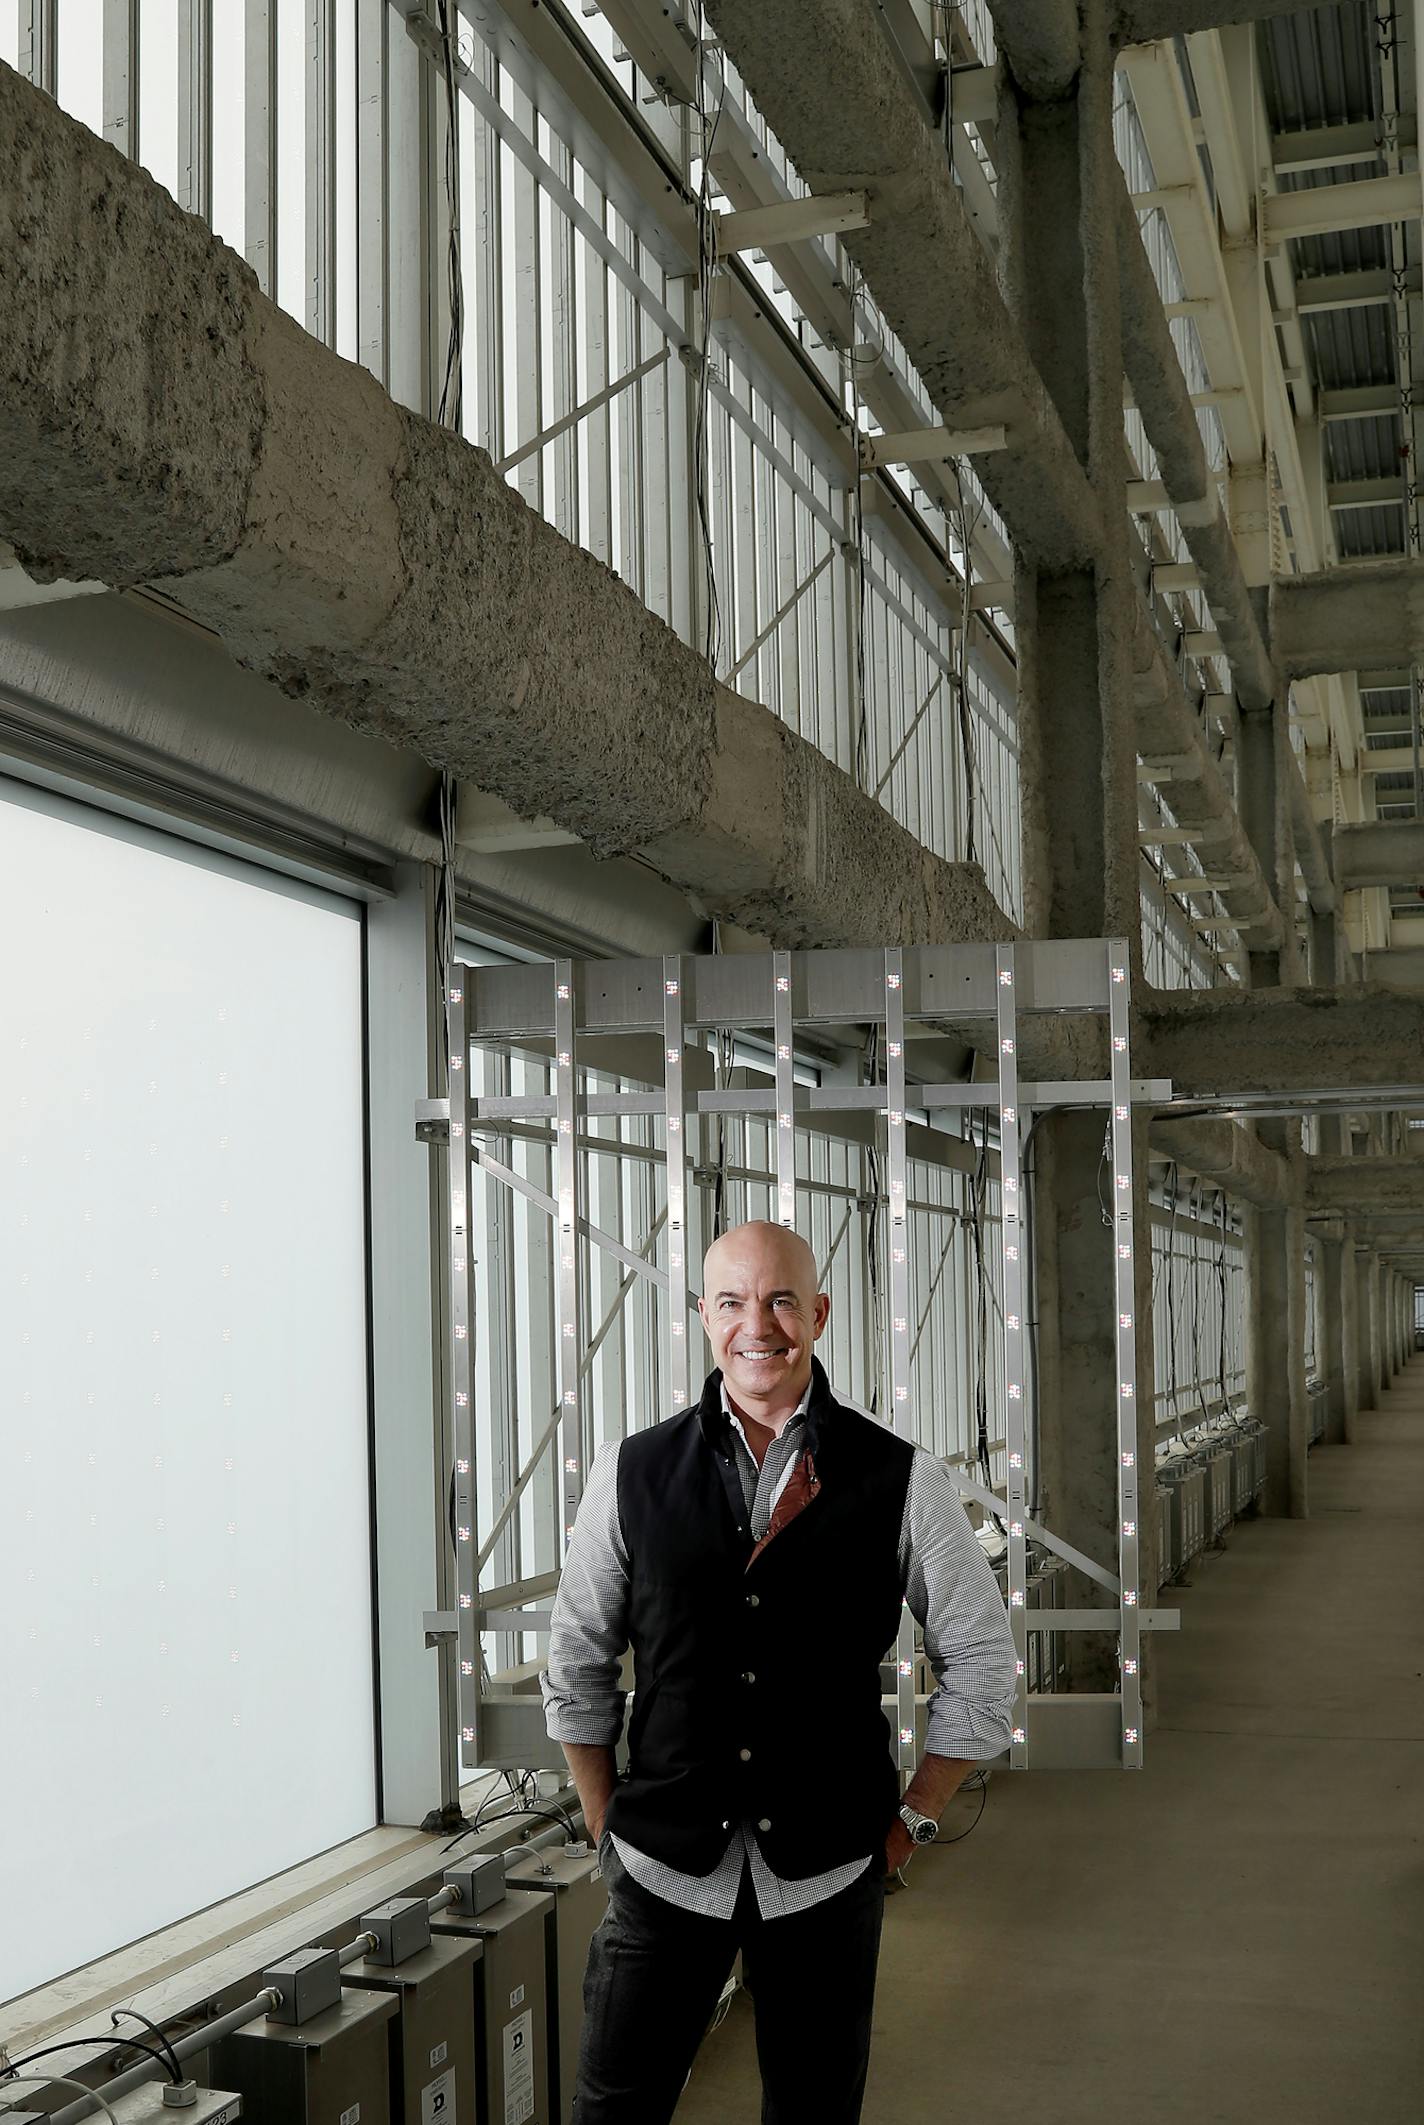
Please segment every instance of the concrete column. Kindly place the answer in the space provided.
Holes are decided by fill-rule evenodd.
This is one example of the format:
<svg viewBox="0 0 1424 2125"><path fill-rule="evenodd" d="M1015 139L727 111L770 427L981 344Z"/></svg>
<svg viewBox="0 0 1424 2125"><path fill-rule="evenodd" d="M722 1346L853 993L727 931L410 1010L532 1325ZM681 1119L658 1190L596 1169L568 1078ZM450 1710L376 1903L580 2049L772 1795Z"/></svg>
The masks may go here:
<svg viewBox="0 0 1424 2125"><path fill-rule="evenodd" d="M1341 1390L1340 1438L1344 1443L1354 1443L1360 1400L1360 1331L1358 1302L1357 1251L1347 1225L1344 1239L1338 1250Z"/></svg>
<svg viewBox="0 0 1424 2125"><path fill-rule="evenodd" d="M1140 974L1135 723L1130 652L1135 617L1125 511L1109 511L1111 549L1096 566L1047 572L1027 553L1016 556L1016 614L1026 930L1039 938L1125 936L1134 970ZM1041 101L1003 69L998 129L1000 268L1007 301L1048 386L1063 426L1093 485L1105 495L1121 489L1123 376L1116 239L1119 177L1112 137L1113 63L1102 0L1087 0L1082 12L1084 63L1065 94ZM1114 1239L1101 1214L1102 1118L1072 1112L1046 1118L1035 1136L1035 1229L1040 1321L1040 1510L1054 1530L1098 1560L1114 1558L1118 1541ZM1138 1375L1153 1378L1145 1126L1135 1133L1137 1182L1133 1195ZM1083 1690L1117 1687L1116 1639L1074 1633L1068 1640L1073 1681ZM1147 1599L1157 1588L1156 1515L1143 1511L1142 1585ZM1155 1445L1149 1397L1139 1398L1138 1464L1150 1470ZM1074 1574L1067 1598L1084 1606L1101 1602L1101 1590ZM1142 1650L1144 1699L1151 1700L1151 1639Z"/></svg>
<svg viewBox="0 0 1424 2125"><path fill-rule="evenodd" d="M1287 1208L1253 1210L1248 1221L1246 1255L1248 1322L1248 1392L1250 1408L1267 1426L1267 1464L1263 1511L1277 1516L1307 1516L1308 1409L1305 1385L1305 1224L1303 1207L1297 1202Z"/></svg>
<svg viewBox="0 0 1424 2125"><path fill-rule="evenodd" d="M1377 1406L1372 1351L1373 1344L1371 1254L1369 1248L1356 1245L1354 1250L1355 1270L1357 1339L1356 1344L1357 1374L1357 1409L1370 1410Z"/></svg>
<svg viewBox="0 0 1424 2125"><path fill-rule="evenodd" d="M1326 1443L1344 1443L1350 1435L1353 1421L1353 1384L1349 1376L1353 1350L1347 1351L1347 1313L1353 1317L1353 1262L1347 1261L1348 1241L1326 1240L1319 1246L1317 1291L1318 1353L1327 1394ZM1353 1344L1353 1321L1351 1317L1348 1340Z"/></svg>
<svg viewBox="0 0 1424 2125"><path fill-rule="evenodd" d="M1371 1252L1368 1263L1369 1314L1368 1363L1373 1407L1379 1408L1385 1382L1383 1356L1384 1330L1381 1264L1377 1253Z"/></svg>

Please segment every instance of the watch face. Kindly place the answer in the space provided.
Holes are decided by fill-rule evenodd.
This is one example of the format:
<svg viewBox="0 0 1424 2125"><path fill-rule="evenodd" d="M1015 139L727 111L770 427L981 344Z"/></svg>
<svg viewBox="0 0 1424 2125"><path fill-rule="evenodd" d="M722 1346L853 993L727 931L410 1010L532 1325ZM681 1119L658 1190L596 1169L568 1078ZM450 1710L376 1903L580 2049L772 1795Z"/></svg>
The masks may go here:
<svg viewBox="0 0 1424 2125"><path fill-rule="evenodd" d="M934 1821L927 1819L912 1830L912 1838L916 1844L927 1844L936 1840L938 1826Z"/></svg>

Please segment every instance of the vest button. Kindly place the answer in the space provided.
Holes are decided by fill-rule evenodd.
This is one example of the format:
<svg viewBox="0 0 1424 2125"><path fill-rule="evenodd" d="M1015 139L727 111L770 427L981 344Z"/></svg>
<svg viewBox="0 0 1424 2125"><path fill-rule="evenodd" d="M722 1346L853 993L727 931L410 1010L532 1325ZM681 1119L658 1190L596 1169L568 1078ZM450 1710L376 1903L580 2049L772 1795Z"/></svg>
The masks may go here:
<svg viewBox="0 0 1424 2125"><path fill-rule="evenodd" d="M758 1829L764 1832L770 1831L772 1825L769 1819L764 1818L759 1820L758 1825Z"/></svg>
<svg viewBox="0 0 1424 2125"><path fill-rule="evenodd" d="M731 1827L732 1827L730 1821L724 1821L721 1826L724 1831L730 1831Z"/></svg>
<svg viewBox="0 0 1424 2125"><path fill-rule="evenodd" d="M755 1674L751 1671L745 1671L742 1675L741 1679L746 1684L753 1684L755 1681Z"/></svg>
<svg viewBox="0 0 1424 2125"><path fill-rule="evenodd" d="M746 1597L748 1607L757 1608L759 1605L759 1598L756 1594L751 1594Z"/></svg>
<svg viewBox="0 0 1424 2125"><path fill-rule="evenodd" d="M743 1747L739 1752L740 1759L743 1761L748 1761L752 1758L750 1749Z"/></svg>

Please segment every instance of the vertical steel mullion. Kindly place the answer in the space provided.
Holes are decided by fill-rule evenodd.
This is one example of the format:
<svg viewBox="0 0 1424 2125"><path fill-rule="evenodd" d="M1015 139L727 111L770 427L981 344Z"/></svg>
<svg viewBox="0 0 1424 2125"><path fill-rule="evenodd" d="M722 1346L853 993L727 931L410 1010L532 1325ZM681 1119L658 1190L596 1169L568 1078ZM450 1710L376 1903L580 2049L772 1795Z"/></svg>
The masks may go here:
<svg viewBox="0 0 1424 2125"><path fill-rule="evenodd" d="M256 275L261 293L275 299L278 245L276 188L278 95L276 66L277 0L246 0L244 128L244 256ZM136 109L136 81L130 92Z"/></svg>
<svg viewBox="0 0 1424 2125"><path fill-rule="evenodd" d="M388 0L358 0L356 27L357 111L357 210L356 259L357 289L357 343L359 360L380 383L389 386L388 160L387 39L389 16Z"/></svg>
<svg viewBox="0 0 1424 2125"><path fill-rule="evenodd" d="M104 0L101 36L102 92L102 136L123 154L135 159L139 151L138 124L138 0Z"/></svg>
<svg viewBox="0 0 1424 2125"><path fill-rule="evenodd" d="M178 204L211 224L212 214L212 0L179 0L177 85L178 97Z"/></svg>
<svg viewBox="0 0 1424 2125"><path fill-rule="evenodd" d="M472 1361L474 1320L474 1261L469 1213L472 1199L468 1022L463 980L454 979L448 989L449 1093L449 1182L451 1233L450 1281L453 1352L450 1374L456 1448L454 1491L461 1758L467 1768L480 1762L480 1574L476 1559L477 1494L474 1461L475 1368Z"/></svg>
<svg viewBox="0 0 1424 2125"><path fill-rule="evenodd" d="M1000 1127L1002 1299L1004 1325L1007 1551L1009 1617L1015 1647L1016 1689L1010 1752L1011 1767L1026 1768L1029 1760L1026 1703L1026 1435L1024 1387L1023 1282L1021 1235L1022 1132L1019 1118L1015 947L1001 944L996 950L996 981Z"/></svg>
<svg viewBox="0 0 1424 2125"><path fill-rule="evenodd" d="M908 1195L905 1108L905 1027L902 950L892 946L884 954L885 1089L889 1328L889 1373L892 1425L897 1435L912 1440L914 1431L910 1401L910 1356L911 1352ZM913 1772L917 1758L916 1713L914 1679L914 1625L908 1609L902 1606L896 1652L897 1694L897 1743L902 1782Z"/></svg>
<svg viewBox="0 0 1424 2125"><path fill-rule="evenodd" d="M561 1423L563 1556L567 1551L583 1489L585 1452L580 1375L582 1350L579 1260L579 1163L577 1111L576 1002L572 961L555 962L555 1065L554 1076L557 1161L559 1267L557 1276L558 1380L562 1416Z"/></svg>
<svg viewBox="0 0 1424 2125"><path fill-rule="evenodd" d="M308 0L308 26L306 52L306 176L305 265L307 286L306 321L307 330L325 345L334 344L335 320L336 191L335 46L332 0Z"/></svg>
<svg viewBox="0 0 1424 2125"><path fill-rule="evenodd" d="M51 97L56 97L57 90L58 0L19 0L19 23L18 71Z"/></svg>
<svg viewBox="0 0 1424 2125"><path fill-rule="evenodd" d="M1127 940L1113 939L1105 946L1110 1044L1110 1074L1113 1103L1111 1129L1113 1177L1115 1294L1117 1311L1120 1620L1123 1766L1140 1769L1143 1761L1140 1661L1140 1605L1139 1494L1137 1468L1137 1374L1130 1043L1129 1038L1129 961Z"/></svg>
<svg viewBox="0 0 1424 2125"><path fill-rule="evenodd" d="M777 1213L780 1225L795 1230L796 1214L794 1045L793 1024L792 961L790 952L776 952L772 954L773 974L773 1033L775 1048Z"/></svg>
<svg viewBox="0 0 1424 2125"><path fill-rule="evenodd" d="M689 1401L689 1363L687 1345L688 1288L687 1261L687 1192L686 1105L684 1085L685 985L682 956L670 954L663 959L663 1024L664 1040L669 1333L668 1337L669 1387L673 1410L685 1410Z"/></svg>

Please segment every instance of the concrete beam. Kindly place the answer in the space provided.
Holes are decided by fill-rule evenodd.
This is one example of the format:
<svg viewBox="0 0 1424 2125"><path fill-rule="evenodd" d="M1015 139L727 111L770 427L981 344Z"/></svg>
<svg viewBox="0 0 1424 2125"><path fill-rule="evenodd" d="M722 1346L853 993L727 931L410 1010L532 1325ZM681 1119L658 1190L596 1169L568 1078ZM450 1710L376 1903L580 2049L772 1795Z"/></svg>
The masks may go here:
<svg viewBox="0 0 1424 2125"><path fill-rule="evenodd" d="M1098 496L1093 492L966 214L941 145L925 125L923 111L868 0L789 0L771 9L758 0L713 0L707 11L764 116L813 192L864 188L871 198L871 225L847 235L846 244L921 376L937 413L950 428L1004 424L1008 446L979 462L978 473L1012 535L1019 562L1048 576L1096 563L1112 550ZM1237 821L1229 794L1201 739L1195 716L1146 613L1139 604L1130 648L1143 754L1186 762L1173 771L1172 806L1184 824L1222 823L1232 834L1228 866L1249 880L1226 903L1233 920L1263 949L1283 935L1279 908ZM827 77L837 84L833 98L814 90Z"/></svg>
<svg viewBox="0 0 1424 2125"><path fill-rule="evenodd" d="M1161 1153L1201 1180L1255 1207L1280 1208L1292 1200L1295 1187L1290 1159L1263 1143L1254 1130L1238 1122L1206 1116L1178 1120L1159 1114L1151 1122L1150 1139L1153 1151Z"/></svg>
<svg viewBox="0 0 1424 2125"><path fill-rule="evenodd" d="M1369 886L1404 885L1424 885L1424 821L1415 820L1377 821L1340 825L1334 829L1334 849L1337 878L1342 891Z"/></svg>
<svg viewBox="0 0 1424 2125"><path fill-rule="evenodd" d="M1150 993L1139 1008L1140 1038L1133 1051L1149 1074L1171 1077L1179 1095L1308 1091L1345 1087L1424 1086L1424 999L1374 983L1349 986L1261 989L1246 993L1223 990Z"/></svg>
<svg viewBox="0 0 1424 2125"><path fill-rule="evenodd" d="M1424 561L1402 560L1343 566L1313 575L1275 577L1271 592L1271 633L1275 656L1288 677L1296 678L1322 672L1369 671L1424 659Z"/></svg>
<svg viewBox="0 0 1424 2125"><path fill-rule="evenodd" d="M219 635L237 660L301 702L378 736L577 836L599 854L637 853L705 907L785 946L1005 936L1012 930L975 869L940 862L775 715L715 684L710 669L605 568L555 532L504 483L485 454L395 405L365 370L336 358L260 294L254 274L150 178L9 69L0 65L0 137L8 142L7 182L0 195L0 284L6 289L6 331L0 353L0 527L32 576L152 585Z"/></svg>
<svg viewBox="0 0 1424 2125"><path fill-rule="evenodd" d="M1022 555L1048 568L1069 568L1090 561L1100 548L1100 509L996 284L994 264L969 220L942 146L925 121L923 106L882 28L878 10L857 0L786 0L771 10L759 0L714 0L707 13L761 110L812 192L866 191L872 216L868 228L847 232L845 243L911 357L945 426L958 430L1004 425L1008 444L976 468Z"/></svg>
<svg viewBox="0 0 1424 2125"><path fill-rule="evenodd" d="M1424 1160L1407 1160L1396 1157L1317 1156L1307 1161L1306 1196L1308 1209L1367 1214L1402 1213L1424 1222Z"/></svg>
<svg viewBox="0 0 1424 2125"><path fill-rule="evenodd" d="M1122 180L1116 183L1124 365L1167 493L1173 504L1234 678L1236 695L1244 708L1264 707L1273 697L1275 681L1271 661L1248 590L1239 554L1221 507L1219 487L1206 461L1198 420L1144 246L1138 218Z"/></svg>
<svg viewBox="0 0 1424 2125"><path fill-rule="evenodd" d="M989 0L997 47L1022 91L1034 100L1051 101L1063 97L1073 83L1081 62L1080 31L1075 0Z"/></svg>
<svg viewBox="0 0 1424 2125"><path fill-rule="evenodd" d="M1394 987L1410 989L1424 988L1424 946L1406 946L1389 947L1369 954L1368 971L1370 979Z"/></svg>

